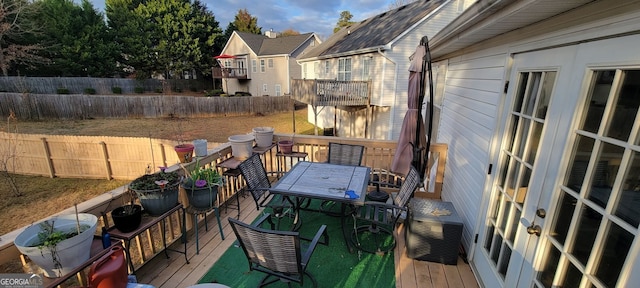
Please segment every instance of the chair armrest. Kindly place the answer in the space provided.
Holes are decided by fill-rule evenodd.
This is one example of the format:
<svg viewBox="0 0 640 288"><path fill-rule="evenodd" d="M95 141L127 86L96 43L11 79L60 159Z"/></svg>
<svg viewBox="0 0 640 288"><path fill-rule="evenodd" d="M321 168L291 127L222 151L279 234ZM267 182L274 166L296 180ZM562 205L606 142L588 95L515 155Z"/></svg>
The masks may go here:
<svg viewBox="0 0 640 288"><path fill-rule="evenodd" d="M265 213L265 214L252 224L252 226L259 227L261 227L264 222L267 221L270 223L270 229L273 230L275 229L275 225L272 220L271 218L271 214L269 213Z"/></svg>
<svg viewBox="0 0 640 288"><path fill-rule="evenodd" d="M324 245L328 245L329 240L328 235L326 231L327 226L326 225L322 225L313 238L308 248L305 252L301 260L302 264L306 266L308 262L310 257L315 249L318 243L320 243ZM324 238L323 242L319 242L321 236L322 237Z"/></svg>

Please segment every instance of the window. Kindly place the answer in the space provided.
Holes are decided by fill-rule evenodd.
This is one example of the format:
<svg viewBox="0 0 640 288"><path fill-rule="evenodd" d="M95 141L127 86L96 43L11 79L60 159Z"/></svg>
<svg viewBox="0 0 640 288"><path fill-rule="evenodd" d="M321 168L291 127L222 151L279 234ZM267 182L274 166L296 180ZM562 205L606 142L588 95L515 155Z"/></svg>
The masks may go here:
<svg viewBox="0 0 640 288"><path fill-rule="evenodd" d="M230 60L225 60L224 63L224 68L231 68L232 66L232 64Z"/></svg>
<svg viewBox="0 0 640 288"><path fill-rule="evenodd" d="M261 59L260 62L260 70L262 73L266 72L265 64L265 60L263 59Z"/></svg>
<svg viewBox="0 0 640 288"><path fill-rule="evenodd" d="M342 59L338 59L338 81L351 81L351 58L340 58Z"/></svg>
<svg viewBox="0 0 640 288"><path fill-rule="evenodd" d="M252 60L252 71L253 73L257 73L257 60L253 59Z"/></svg>
<svg viewBox="0 0 640 288"><path fill-rule="evenodd" d="M329 60L325 60L324 65L324 70L325 76L329 75L330 73L330 62Z"/></svg>
<svg viewBox="0 0 640 288"><path fill-rule="evenodd" d="M263 92L266 92L264 93L268 92L268 85L267 84L263 84Z"/></svg>
<svg viewBox="0 0 640 288"><path fill-rule="evenodd" d="M281 91L281 86L280 84L276 84L275 87L275 96L282 96Z"/></svg>
<svg viewBox="0 0 640 288"><path fill-rule="evenodd" d="M274 69L274 63L273 59L268 59L268 68L272 69L273 67Z"/></svg>
<svg viewBox="0 0 640 288"><path fill-rule="evenodd" d="M367 80L371 79L371 68L373 60L374 59L370 56L365 56L363 60L362 76L362 80Z"/></svg>

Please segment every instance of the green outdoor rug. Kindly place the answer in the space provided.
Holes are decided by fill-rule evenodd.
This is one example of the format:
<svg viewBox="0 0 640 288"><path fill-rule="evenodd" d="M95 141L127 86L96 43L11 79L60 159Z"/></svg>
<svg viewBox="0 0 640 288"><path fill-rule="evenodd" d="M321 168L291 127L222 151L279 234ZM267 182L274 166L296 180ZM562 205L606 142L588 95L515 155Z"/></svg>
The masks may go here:
<svg viewBox="0 0 640 288"><path fill-rule="evenodd" d="M393 251L382 256L361 252L354 248L354 253L348 253L341 230L340 218L327 216L323 213L306 211L301 211L302 225L299 232L305 237L312 238L321 225L327 225L327 231L329 235L329 246L318 244L312 256L307 271L318 281L318 287L395 287L394 257ZM247 287L257 287L262 279L267 274L257 271L249 271L248 261L237 242L232 245L202 278L198 283L220 283L234 288ZM267 287L287 287L286 283L277 282ZM305 276L304 287L312 287L312 282ZM353 230L353 221L349 220L350 228L349 233ZM318 202L314 200L311 205L317 207ZM293 283L293 287L298 287L297 283ZM282 227L289 227L284 222ZM309 242L302 241L303 246Z"/></svg>

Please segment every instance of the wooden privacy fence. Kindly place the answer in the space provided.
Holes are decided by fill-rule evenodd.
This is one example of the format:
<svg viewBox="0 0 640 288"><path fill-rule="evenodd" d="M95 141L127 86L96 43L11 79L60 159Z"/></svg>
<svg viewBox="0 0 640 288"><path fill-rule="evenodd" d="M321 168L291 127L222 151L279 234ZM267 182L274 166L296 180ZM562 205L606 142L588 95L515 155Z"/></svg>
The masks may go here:
<svg viewBox="0 0 640 288"><path fill-rule="evenodd" d="M151 118L171 116L186 117L200 117L220 115L253 115L258 113L269 114L293 110L291 96L255 97L204 97L160 95L118 95L86 95L78 94L70 95L44 94L0 93L0 116L6 119L12 110L18 119L38 120L47 119L76 119L99 118L124 118L128 117L141 118Z"/></svg>
<svg viewBox="0 0 640 288"><path fill-rule="evenodd" d="M213 82L210 78L204 79L170 79L166 80L154 79L139 80L124 78L104 78L82 77L30 77L9 76L5 77L0 77L0 91L20 93L27 92L41 94L55 94L58 88L64 88L75 94L83 93L85 89L90 88L94 89L99 94L112 94L112 87L120 87L123 93L134 93L136 87L141 87L145 91L152 92L158 89L168 89L166 91L175 91L179 89L183 91L200 91L213 89Z"/></svg>
<svg viewBox="0 0 640 288"><path fill-rule="evenodd" d="M178 157L173 148L177 142L168 140L145 138L93 136L40 135L28 134L19 134L0 132L0 161L6 161L8 165L8 171L20 174L40 175L50 177L76 178L133 179L143 174L148 170L157 172L159 166L170 166L179 162ZM223 145L215 143L208 143L215 146Z"/></svg>

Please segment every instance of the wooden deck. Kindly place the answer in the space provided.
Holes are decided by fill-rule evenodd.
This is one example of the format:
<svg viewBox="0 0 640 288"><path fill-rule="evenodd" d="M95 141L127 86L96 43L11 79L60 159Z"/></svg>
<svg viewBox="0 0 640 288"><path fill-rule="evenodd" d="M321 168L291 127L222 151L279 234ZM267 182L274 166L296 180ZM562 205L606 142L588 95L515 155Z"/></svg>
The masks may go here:
<svg viewBox="0 0 640 288"><path fill-rule="evenodd" d="M195 234L189 234L188 248L189 264L185 263L184 255L169 251L170 258L168 259L161 253L136 271L138 282L151 284L156 287L165 287L169 288L186 287L197 283L200 279L236 239L226 218L238 215L236 210L222 208L221 217L225 240L221 240L215 218L212 214L208 218L209 229L206 233L201 222L199 239L200 253L195 255ZM453 287L458 288L479 286L468 264L459 257L457 265L447 265L422 261L418 261L408 258L404 252L404 237L396 237L399 241L395 251L395 261L396 287L406 288L417 287L424 288L433 287L442 288ZM260 214L255 208L255 204L250 197L241 197L241 221L250 222ZM177 249L182 248L182 243L174 243ZM397 233L403 233L401 225ZM322 283L318 283L321 288Z"/></svg>

